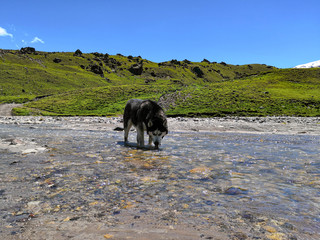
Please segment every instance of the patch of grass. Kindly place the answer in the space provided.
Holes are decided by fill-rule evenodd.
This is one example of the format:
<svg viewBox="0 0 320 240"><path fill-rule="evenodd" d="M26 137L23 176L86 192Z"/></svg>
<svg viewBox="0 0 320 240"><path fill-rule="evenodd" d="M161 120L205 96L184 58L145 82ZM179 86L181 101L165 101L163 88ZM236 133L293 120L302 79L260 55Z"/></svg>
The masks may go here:
<svg viewBox="0 0 320 240"><path fill-rule="evenodd" d="M23 103L28 102L32 100L37 96L33 95L18 95L16 96L0 96L0 104L5 103Z"/></svg>
<svg viewBox="0 0 320 240"><path fill-rule="evenodd" d="M16 116L24 116L35 115L37 114L32 114L32 113L29 109L24 107L19 107L21 108L13 108L12 111L13 115Z"/></svg>
<svg viewBox="0 0 320 240"><path fill-rule="evenodd" d="M25 104L25 107L36 109L39 109L41 115L67 115L71 116L78 115L88 115L101 116L122 114L125 105L128 99L132 98L151 99L156 100L163 94L176 90L176 86L142 86L122 85L120 86L105 87L79 90L77 90L55 95Z"/></svg>

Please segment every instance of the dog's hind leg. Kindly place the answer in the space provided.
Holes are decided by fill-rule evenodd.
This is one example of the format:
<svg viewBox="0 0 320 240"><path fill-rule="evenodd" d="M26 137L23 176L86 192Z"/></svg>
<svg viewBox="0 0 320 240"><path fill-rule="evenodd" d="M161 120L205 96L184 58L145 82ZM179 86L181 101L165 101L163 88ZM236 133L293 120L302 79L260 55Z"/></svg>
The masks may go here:
<svg viewBox="0 0 320 240"><path fill-rule="evenodd" d="M132 126L132 122L130 119L126 121L124 121L124 142L127 143L128 141L128 135L130 130Z"/></svg>
<svg viewBox="0 0 320 240"><path fill-rule="evenodd" d="M144 147L144 131L143 127L139 126L137 128L137 143L139 147Z"/></svg>

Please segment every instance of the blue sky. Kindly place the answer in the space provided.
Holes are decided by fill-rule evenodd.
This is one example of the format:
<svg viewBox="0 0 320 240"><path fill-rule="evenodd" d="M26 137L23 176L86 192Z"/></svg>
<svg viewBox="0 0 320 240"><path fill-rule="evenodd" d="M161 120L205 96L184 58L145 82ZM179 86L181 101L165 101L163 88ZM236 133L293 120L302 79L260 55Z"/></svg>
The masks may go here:
<svg viewBox="0 0 320 240"><path fill-rule="evenodd" d="M146 0L76 0L57 0L53 1L37 0L22 1L18 0L1 1L0 22L0 49L17 49L28 46L34 47L40 51L74 52L77 48L84 52L96 52L140 56L152 61L161 62L173 59L182 60L201 61L205 58L211 61L219 62L223 61L230 64L243 64L258 63L271 65L282 68L286 68L320 59L320 0L291 1L283 0L165 0L160 1Z"/></svg>

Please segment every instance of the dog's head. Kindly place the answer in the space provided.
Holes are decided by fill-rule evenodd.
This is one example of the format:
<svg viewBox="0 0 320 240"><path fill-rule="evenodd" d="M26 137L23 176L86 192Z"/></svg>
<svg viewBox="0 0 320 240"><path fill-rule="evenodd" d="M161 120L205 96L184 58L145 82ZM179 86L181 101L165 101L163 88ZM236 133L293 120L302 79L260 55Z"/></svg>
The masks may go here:
<svg viewBox="0 0 320 240"><path fill-rule="evenodd" d="M166 134L168 133L167 120L164 118L155 118L149 120L147 126L147 134L151 137L156 149L158 149L161 144L161 141Z"/></svg>

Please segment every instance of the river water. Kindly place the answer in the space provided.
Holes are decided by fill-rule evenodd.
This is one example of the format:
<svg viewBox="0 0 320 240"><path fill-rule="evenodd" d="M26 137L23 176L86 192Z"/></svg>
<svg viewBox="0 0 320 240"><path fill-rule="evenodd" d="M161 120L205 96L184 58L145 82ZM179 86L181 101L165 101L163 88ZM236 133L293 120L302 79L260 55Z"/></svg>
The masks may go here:
<svg viewBox="0 0 320 240"><path fill-rule="evenodd" d="M2 234L14 234L23 232L19 230L11 231L15 226L11 216L21 212L30 214L32 209L26 207L27 202L40 201L41 209L35 212L39 216L82 209L88 211L101 203L114 214L139 209L140 213L173 211L177 215L160 219L179 223L194 224L201 219L213 223L219 218L224 222L226 232L234 228L241 229L241 223L251 227L242 228L248 238L258 238L267 234L275 239L319 239L320 232L320 136L294 135L194 132L170 132L164 139L160 150L134 148L135 132L129 135L130 146L123 146L123 132L77 129L62 129L54 125L19 126L15 125L0 125L0 138L5 139L18 139L35 142L50 149L44 152L24 154L1 149L0 176L2 180L0 200L2 226L10 225L9 231L3 230Z"/></svg>

